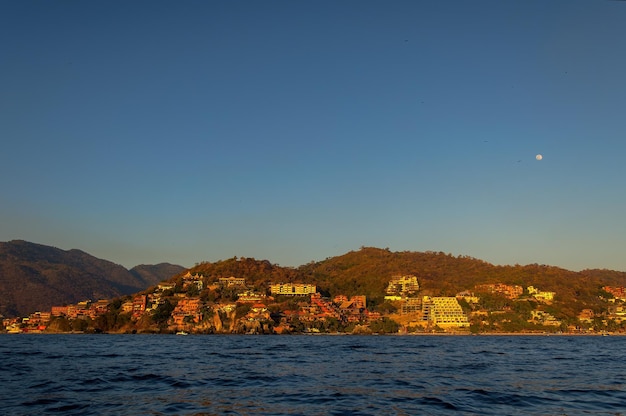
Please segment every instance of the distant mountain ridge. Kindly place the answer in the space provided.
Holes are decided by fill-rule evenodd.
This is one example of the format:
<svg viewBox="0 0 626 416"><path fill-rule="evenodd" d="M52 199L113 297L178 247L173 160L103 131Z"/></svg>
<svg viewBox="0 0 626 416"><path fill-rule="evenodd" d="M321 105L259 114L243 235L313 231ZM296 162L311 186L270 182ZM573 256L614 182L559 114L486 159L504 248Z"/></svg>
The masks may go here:
<svg viewBox="0 0 626 416"><path fill-rule="evenodd" d="M130 273L143 283L148 286L164 281L186 270L184 267L167 263L161 263L154 265L139 265L130 269Z"/></svg>
<svg viewBox="0 0 626 416"><path fill-rule="evenodd" d="M21 316L40 310L49 310L51 306L73 303L88 299L107 299L139 292L186 269L182 267L166 263L156 265L141 265L129 270L120 265L96 257L77 249L65 250L21 240L0 243L0 314L7 316Z"/></svg>

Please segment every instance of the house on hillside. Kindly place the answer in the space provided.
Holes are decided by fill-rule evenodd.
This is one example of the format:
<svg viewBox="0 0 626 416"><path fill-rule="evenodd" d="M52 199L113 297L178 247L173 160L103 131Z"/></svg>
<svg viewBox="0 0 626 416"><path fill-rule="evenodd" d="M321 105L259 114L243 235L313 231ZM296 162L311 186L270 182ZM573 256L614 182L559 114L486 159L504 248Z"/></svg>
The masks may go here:
<svg viewBox="0 0 626 416"><path fill-rule="evenodd" d="M562 323L562 322L549 313L541 310L531 310L531 319L527 322L533 323L537 323L542 325L559 327Z"/></svg>
<svg viewBox="0 0 626 416"><path fill-rule="evenodd" d="M542 291L538 289L533 286L528 286L527 289L528 293L537 300L541 301L542 302L550 302L554 299L555 293L556 292Z"/></svg>
<svg viewBox="0 0 626 416"><path fill-rule="evenodd" d="M468 304L478 304L480 300L481 299L472 292L470 291L465 290L467 291L463 291L456 294L456 298L465 300Z"/></svg>
<svg viewBox="0 0 626 416"><path fill-rule="evenodd" d="M605 286L601 288L607 292L611 294L614 298L614 299L626 302L626 288L622 287L617 287Z"/></svg>
<svg viewBox="0 0 626 416"><path fill-rule="evenodd" d="M166 282L162 282L157 285L157 290L162 291L172 290L176 287L175 283Z"/></svg>
<svg viewBox="0 0 626 416"><path fill-rule="evenodd" d="M362 295L353 296L347 300L344 300L337 306L341 316L348 322L359 322L367 320L366 300L366 296Z"/></svg>
<svg viewBox="0 0 626 416"><path fill-rule="evenodd" d="M132 317L134 318L138 318L146 311L147 301L147 295L135 295L137 296L133 297L132 304Z"/></svg>
<svg viewBox="0 0 626 416"><path fill-rule="evenodd" d="M204 283L204 276L197 273L193 275L188 271L183 277L183 289L187 289L191 286L195 286L198 290L202 290L204 286L203 281Z"/></svg>
<svg viewBox="0 0 626 416"><path fill-rule="evenodd" d="M515 299L519 297L523 294L523 287L518 285L509 285L501 283L497 283L495 284L488 284L478 285L475 287L476 291L480 291L490 293L496 293L501 294L510 299Z"/></svg>
<svg viewBox="0 0 626 416"><path fill-rule="evenodd" d="M593 324L595 316L594 310L590 309L584 309L579 313L578 318L578 319L581 323L588 324Z"/></svg>
<svg viewBox="0 0 626 416"><path fill-rule="evenodd" d="M252 290L247 290L242 292L237 295L237 303L258 303L266 299L266 295L257 292Z"/></svg>
<svg viewBox="0 0 626 416"><path fill-rule="evenodd" d="M175 325L179 327L183 326L185 322L185 318L189 317L189 319L195 323L202 321L202 316L200 312L200 298L184 298L179 300L179 301L173 310L171 314L172 319Z"/></svg>
<svg viewBox="0 0 626 416"><path fill-rule="evenodd" d="M245 286L245 278L239 278L232 276L226 278L222 277L218 279L219 284L224 287L232 287Z"/></svg>

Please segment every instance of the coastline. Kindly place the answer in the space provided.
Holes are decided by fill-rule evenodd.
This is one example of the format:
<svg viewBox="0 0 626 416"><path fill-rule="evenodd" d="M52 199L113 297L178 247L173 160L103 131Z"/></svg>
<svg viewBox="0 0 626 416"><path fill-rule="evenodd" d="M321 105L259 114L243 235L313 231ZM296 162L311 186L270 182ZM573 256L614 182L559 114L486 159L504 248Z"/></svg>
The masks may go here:
<svg viewBox="0 0 626 416"><path fill-rule="evenodd" d="M347 336L386 336L413 337L422 336L431 337L435 336L450 337L473 337L480 336L508 337L512 336L525 337L548 337L552 336L563 337L600 337L615 336L619 337L626 336L626 333L607 332L597 333L550 333L528 332L488 332L480 333L458 332L425 332L403 333L308 333L272 334L252 334L218 333L209 334L203 333L195 333L191 332L184 335L205 336L226 336L230 335L243 336ZM169 333L137 332L136 333L122 332L99 332L77 331L66 332L44 331L33 330L19 333L11 332L0 332L0 335L108 335L181 335L173 332Z"/></svg>

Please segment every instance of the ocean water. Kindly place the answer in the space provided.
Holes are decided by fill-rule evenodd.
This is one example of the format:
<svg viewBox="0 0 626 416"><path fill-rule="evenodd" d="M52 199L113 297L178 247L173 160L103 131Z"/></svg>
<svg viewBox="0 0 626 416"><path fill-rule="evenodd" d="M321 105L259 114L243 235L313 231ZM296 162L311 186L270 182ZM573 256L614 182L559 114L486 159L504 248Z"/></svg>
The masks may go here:
<svg viewBox="0 0 626 416"><path fill-rule="evenodd" d="M49 414L78 415L445 415L451 414L482 415L626 415L626 337L507 336L303 336L47 335L0 335L0 415L30 415Z"/></svg>

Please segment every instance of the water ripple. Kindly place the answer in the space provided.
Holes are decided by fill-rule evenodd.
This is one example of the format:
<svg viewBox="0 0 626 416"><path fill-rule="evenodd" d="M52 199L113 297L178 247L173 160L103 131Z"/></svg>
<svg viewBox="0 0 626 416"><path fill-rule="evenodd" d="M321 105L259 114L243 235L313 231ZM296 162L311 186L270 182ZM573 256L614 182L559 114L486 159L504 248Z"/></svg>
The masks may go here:
<svg viewBox="0 0 626 416"><path fill-rule="evenodd" d="M469 415L523 414L527 415L576 414L621 415L626 407L626 351L626 337L440 337L284 336L278 337L248 336L196 336L192 337L121 335L2 336L0 346L0 414L25 415L52 413L75 415L249 415L412 415L417 414L446 415L452 412Z"/></svg>

